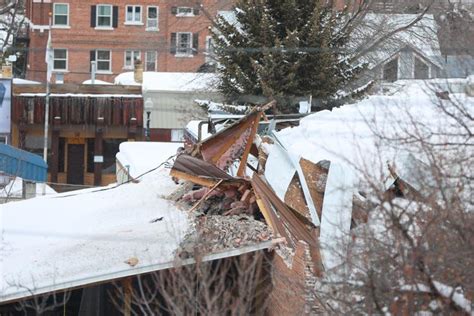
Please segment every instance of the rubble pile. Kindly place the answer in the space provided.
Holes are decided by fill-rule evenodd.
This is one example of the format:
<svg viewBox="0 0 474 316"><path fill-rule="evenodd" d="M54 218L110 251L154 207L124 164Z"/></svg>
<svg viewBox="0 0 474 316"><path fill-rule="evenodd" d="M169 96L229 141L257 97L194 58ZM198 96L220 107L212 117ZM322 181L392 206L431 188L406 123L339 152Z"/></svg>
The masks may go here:
<svg viewBox="0 0 474 316"><path fill-rule="evenodd" d="M206 216L198 214L196 217L196 231L191 234L187 235L181 244L177 254L179 258L184 259L195 256L199 254L214 253L223 250L228 250L255 244L257 243L271 240L273 236L269 228L264 222L257 220L251 216L241 215L221 216L223 215Z"/></svg>

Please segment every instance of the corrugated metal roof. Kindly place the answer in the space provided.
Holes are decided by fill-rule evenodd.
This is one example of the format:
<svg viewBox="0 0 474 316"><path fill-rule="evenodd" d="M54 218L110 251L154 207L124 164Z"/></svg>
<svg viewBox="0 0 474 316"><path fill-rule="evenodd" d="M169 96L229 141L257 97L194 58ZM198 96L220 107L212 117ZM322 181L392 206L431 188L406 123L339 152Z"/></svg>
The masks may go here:
<svg viewBox="0 0 474 316"><path fill-rule="evenodd" d="M0 171L10 175L17 176L27 180L38 182L44 182L47 178L47 172L48 166L40 156L31 153L5 144L0 144Z"/></svg>

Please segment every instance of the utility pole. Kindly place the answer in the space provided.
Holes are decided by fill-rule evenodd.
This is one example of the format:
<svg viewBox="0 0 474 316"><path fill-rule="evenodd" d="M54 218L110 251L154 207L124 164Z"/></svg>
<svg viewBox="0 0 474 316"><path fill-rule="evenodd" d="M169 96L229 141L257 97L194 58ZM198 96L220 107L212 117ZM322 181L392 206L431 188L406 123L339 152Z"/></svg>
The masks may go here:
<svg viewBox="0 0 474 316"><path fill-rule="evenodd" d="M51 13L49 13L49 29L48 40L46 49L46 53L45 60L47 64L47 74L45 103L44 134L44 139L43 158L47 165L48 162L47 160L48 148L48 139L49 117L49 109L50 87L50 83L52 72L52 53L51 34L52 30L51 25ZM42 187L42 195L46 195L46 180Z"/></svg>

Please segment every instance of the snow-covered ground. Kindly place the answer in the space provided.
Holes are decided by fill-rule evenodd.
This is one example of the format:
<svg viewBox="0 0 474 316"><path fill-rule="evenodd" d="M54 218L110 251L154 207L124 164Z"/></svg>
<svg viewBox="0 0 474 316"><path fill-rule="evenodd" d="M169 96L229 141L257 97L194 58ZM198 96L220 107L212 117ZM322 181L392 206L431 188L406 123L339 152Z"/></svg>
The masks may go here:
<svg viewBox="0 0 474 316"><path fill-rule="evenodd" d="M114 185L104 188L95 188L36 198L24 201L1 205L0 213L2 236L0 246L0 302L40 293L93 283L143 272L156 270L172 265L175 251L189 227L187 216L171 202L162 198L176 187L168 175L168 170L162 168L143 177L140 183L131 183L119 186ZM138 258L138 263L134 268L124 262L131 258Z"/></svg>
<svg viewBox="0 0 474 316"><path fill-rule="evenodd" d="M22 197L23 187L23 179L19 177L14 177L16 178L11 179L7 185L2 189L0 189L0 198L12 197L16 198L20 198ZM56 191L53 189L48 185L46 185L45 195L49 195L56 194ZM39 183L36 186L36 195L38 196L42 195L42 188L43 184Z"/></svg>

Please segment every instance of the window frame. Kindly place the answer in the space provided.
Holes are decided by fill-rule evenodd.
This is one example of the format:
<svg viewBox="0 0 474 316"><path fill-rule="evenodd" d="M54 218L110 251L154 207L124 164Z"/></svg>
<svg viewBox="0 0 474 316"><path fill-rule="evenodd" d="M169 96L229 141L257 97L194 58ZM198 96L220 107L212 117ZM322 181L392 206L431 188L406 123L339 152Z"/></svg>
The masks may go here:
<svg viewBox="0 0 474 316"><path fill-rule="evenodd" d="M145 50L145 54L144 69L146 71L157 71L157 67L158 53L156 50L147 50L146 52ZM153 70L149 70L147 66L148 64L148 57L149 53L154 53L154 64L155 66Z"/></svg>
<svg viewBox="0 0 474 316"><path fill-rule="evenodd" d="M422 57L417 54L413 54L413 79L417 78L416 77L416 63L417 59L419 61L426 66L428 71L427 74L427 78L421 79L417 79L419 80L423 80L430 79L431 77L431 68L429 63L425 61Z"/></svg>
<svg viewBox="0 0 474 316"><path fill-rule="evenodd" d="M382 80L385 82L394 82L400 79L400 56L397 54L388 60L384 63L383 63L381 68L382 70ZM396 61L397 65L396 79L393 81L386 79L385 78L385 68L389 63L393 62Z"/></svg>
<svg viewBox="0 0 474 316"><path fill-rule="evenodd" d="M126 69L133 69L134 67L134 61L135 63L134 55L135 55L134 53L138 52L138 57L136 58L141 60L141 51L139 50L135 50L131 49L129 50L125 50L124 53L124 64L123 68ZM130 52L131 52L131 65L127 65L127 53Z"/></svg>
<svg viewBox="0 0 474 316"><path fill-rule="evenodd" d="M176 32L176 51L175 56L178 57L193 57L193 33L191 32ZM180 52L180 48L179 44L180 40L180 35L184 35L182 34L188 34L189 36L189 47L188 47L186 52Z"/></svg>
<svg viewBox="0 0 474 316"><path fill-rule="evenodd" d="M53 26L57 28L59 28L63 27L67 28L70 26L69 15L69 3L54 3L53 6ZM56 11L56 7L59 5L65 5L67 9L67 11L66 15L62 14L57 14ZM56 17L57 15L62 16L66 16L66 24L57 24L56 21Z"/></svg>
<svg viewBox="0 0 474 316"><path fill-rule="evenodd" d="M96 7L96 28L101 29L113 29L113 24L114 26L113 19L113 5L109 4L97 4ZM109 7L110 9L110 15L108 16L110 20L110 21L109 25L99 25L99 18L102 17L107 17L104 15L100 15L99 12L100 11L99 8L102 7Z"/></svg>
<svg viewBox="0 0 474 316"><path fill-rule="evenodd" d="M147 6L146 15L146 31L158 31L159 29L159 6ZM156 10L156 18L152 19L149 18L149 9L151 8L155 8ZM149 20L156 21L156 27L150 27L148 24Z"/></svg>
<svg viewBox="0 0 474 316"><path fill-rule="evenodd" d="M64 48L57 48L53 49L53 71L58 72L67 72L68 70L68 49ZM58 50L62 50L66 52L66 57L64 58L56 58L55 55L55 51L60 51ZM55 65L56 60L61 61L65 61L65 68L56 68Z"/></svg>
<svg viewBox="0 0 474 316"><path fill-rule="evenodd" d="M211 62L215 61L215 52L213 48L211 51L211 47L215 46L214 45L212 36L208 35L207 37L206 35L205 50L206 50L205 53L206 53L205 60L207 62Z"/></svg>
<svg viewBox="0 0 474 316"><path fill-rule="evenodd" d="M96 73L109 74L113 73L112 72L112 52L111 50L101 49L96 49L95 52L96 71ZM109 65L109 69L107 70L100 70L99 67L99 51L105 51L109 53L109 60L108 58ZM106 60L102 59L100 61L104 62Z"/></svg>
<svg viewBox="0 0 474 316"><path fill-rule="evenodd" d="M124 25L143 25L143 6L141 5L126 5L125 8L125 18ZM128 18L128 8L130 7L134 8L133 9L132 15L133 19L129 21ZM139 21L136 21L135 19L136 9L139 8L140 8L140 17Z"/></svg>
<svg viewBox="0 0 474 316"><path fill-rule="evenodd" d="M195 16L194 11L195 10L191 7L182 6L178 6L176 9L176 17L193 17ZM192 12L180 12L180 9L184 9L188 10L188 9Z"/></svg>

